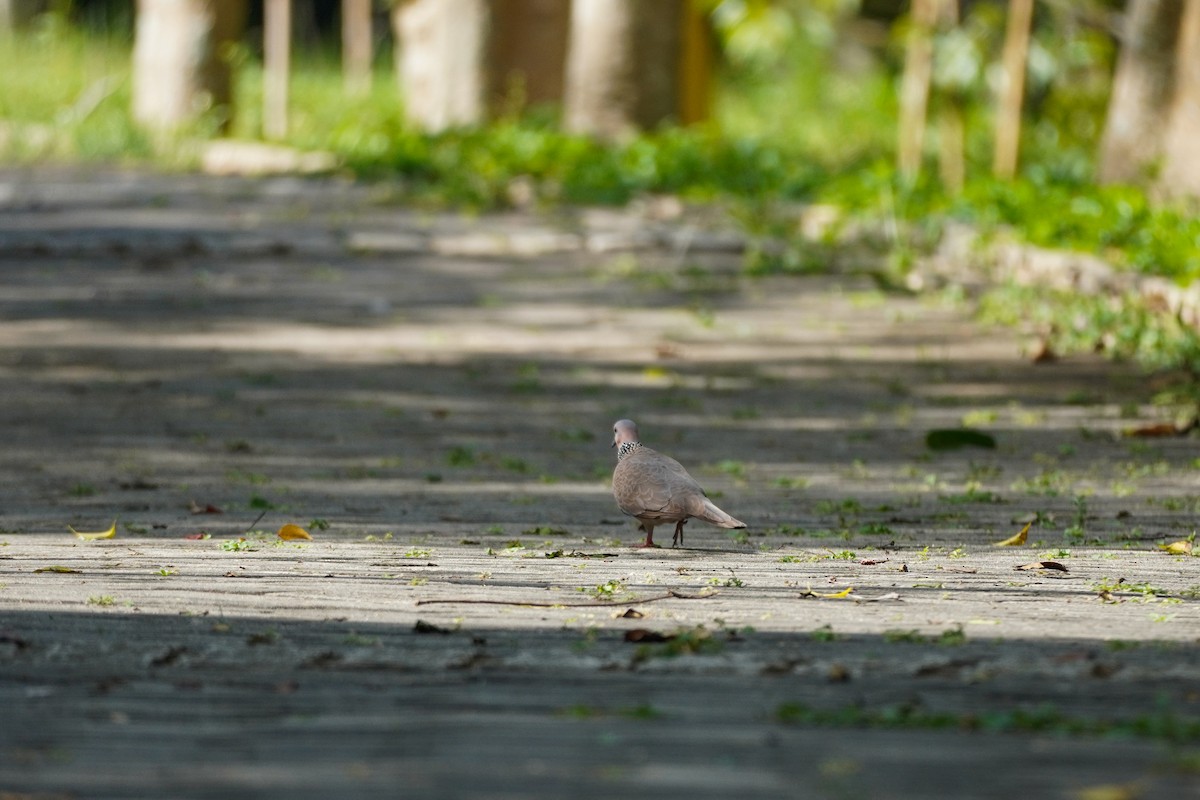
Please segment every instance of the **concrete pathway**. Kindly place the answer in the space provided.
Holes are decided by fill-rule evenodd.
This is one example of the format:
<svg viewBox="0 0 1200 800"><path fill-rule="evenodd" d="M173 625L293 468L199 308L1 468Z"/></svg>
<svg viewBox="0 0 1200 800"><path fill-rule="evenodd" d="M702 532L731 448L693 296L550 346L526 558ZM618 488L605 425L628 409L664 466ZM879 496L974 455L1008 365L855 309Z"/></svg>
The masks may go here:
<svg viewBox="0 0 1200 800"><path fill-rule="evenodd" d="M858 275L743 278L739 236L704 214L663 207L471 217L409 209L393 188L288 179L257 181L42 170L0 172L0 690L0 798L408 797L1135 798L1200 798L1200 559L1159 549L1193 534L1200 506L1195 439L1121 436L1156 419L1149 381L1132 369L1085 358L1033 366L1015 332L978 327L961 301L884 294ZM692 522L683 549L644 550L608 495L611 421L632 416L649 445L677 457L749 530L737 536ZM997 448L930 451L926 432L966 424L989 432ZM83 542L67 530L103 531L116 519L115 538ZM305 527L312 541L278 539L283 524ZM1032 521L1024 546L995 547Z"/></svg>

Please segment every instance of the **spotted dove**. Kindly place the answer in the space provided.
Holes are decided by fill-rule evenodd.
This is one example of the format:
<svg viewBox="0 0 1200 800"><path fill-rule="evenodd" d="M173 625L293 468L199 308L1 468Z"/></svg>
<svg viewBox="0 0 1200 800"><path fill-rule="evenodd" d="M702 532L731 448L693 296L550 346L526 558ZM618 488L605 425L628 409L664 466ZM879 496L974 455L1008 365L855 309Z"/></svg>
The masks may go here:
<svg viewBox="0 0 1200 800"><path fill-rule="evenodd" d="M613 493L620 510L625 514L638 520L646 535L643 547L654 547L653 530L656 526L672 522L676 524L672 546L683 543L683 526L689 518L697 518L720 527L733 529L746 528L745 524L729 515L707 499L702 489L678 461L640 444L636 423L625 418L615 423L613 446L618 448L618 461L612 479Z"/></svg>

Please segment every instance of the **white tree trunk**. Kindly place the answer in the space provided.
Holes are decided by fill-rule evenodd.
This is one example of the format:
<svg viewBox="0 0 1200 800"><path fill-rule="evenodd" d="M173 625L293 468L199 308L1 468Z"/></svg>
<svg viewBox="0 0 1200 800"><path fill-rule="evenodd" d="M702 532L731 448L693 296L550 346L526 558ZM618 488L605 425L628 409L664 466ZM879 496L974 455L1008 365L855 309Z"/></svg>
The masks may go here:
<svg viewBox="0 0 1200 800"><path fill-rule="evenodd" d="M343 81L348 94L360 94L366 92L371 87L373 46L372 11L372 0L342 0L341 8Z"/></svg>
<svg viewBox="0 0 1200 800"><path fill-rule="evenodd" d="M133 65L133 116L140 124L154 131L167 132L194 121L202 114L214 110L222 115L221 124L224 128L232 118L232 79L230 66L223 56L222 45L236 40L244 26L246 0L138 0Z"/></svg>
<svg viewBox="0 0 1200 800"><path fill-rule="evenodd" d="M479 124L485 117L485 69L489 23L489 8L486 0L402 0L393 10L393 24L398 44L397 65L407 118L423 130L437 131L456 126Z"/></svg>

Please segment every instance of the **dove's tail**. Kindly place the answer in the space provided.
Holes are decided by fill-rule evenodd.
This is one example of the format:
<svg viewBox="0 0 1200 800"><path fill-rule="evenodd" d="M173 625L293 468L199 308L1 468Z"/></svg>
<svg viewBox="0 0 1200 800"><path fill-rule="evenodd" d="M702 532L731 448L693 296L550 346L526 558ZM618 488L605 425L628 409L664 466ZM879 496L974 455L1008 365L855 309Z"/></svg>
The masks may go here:
<svg viewBox="0 0 1200 800"><path fill-rule="evenodd" d="M706 498L703 501L703 512L696 515L701 519L712 524L723 528L734 529L740 529L746 527L745 523L741 522L722 510Z"/></svg>

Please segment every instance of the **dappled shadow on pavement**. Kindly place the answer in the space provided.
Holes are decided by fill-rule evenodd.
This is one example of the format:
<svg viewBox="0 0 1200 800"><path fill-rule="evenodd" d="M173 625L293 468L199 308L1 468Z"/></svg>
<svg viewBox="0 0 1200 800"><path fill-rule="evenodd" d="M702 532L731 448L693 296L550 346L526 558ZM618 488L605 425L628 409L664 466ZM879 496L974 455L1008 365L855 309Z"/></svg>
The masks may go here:
<svg viewBox="0 0 1200 800"><path fill-rule="evenodd" d="M850 635L829 642L806 636L717 631L694 651L670 655L670 644L630 645L618 633L463 626L456 631L421 633L406 624L290 620L239 615L186 617L130 613L19 612L5 617L0 665L7 722L0 734L0 780L8 791L83 793L90 797L211 796L269 791L301 797L358 796L401 789L424 796L514 796L566 792L585 797L633 795L724 797L735 791L757 797L925 797L1061 796L1106 784L1135 785L1158 796L1196 797L1182 741L1194 740L1196 723L1183 674L1150 682L1145 677L1188 662L1187 652L1150 648L1108 649L1089 641L972 641L949 647ZM140 768L123 769L134 752Z"/></svg>
<svg viewBox="0 0 1200 800"><path fill-rule="evenodd" d="M1197 612L1193 563L1154 546L1190 534L1197 509L1193 441L1122 439L1120 429L1150 414L1146 381L1132 370L1087 358L1036 367L1022 358L1015 334L974 325L966 305L885 293L860 274L746 278L726 233L606 211L601 239L584 211L469 217L390 207L374 188L329 182L8 173L0 206L0 597L0 790L104 796L219 796L285 787L291 797L374 796L400 785L418 796L634 796L1007 797L1117 784L1162 797L1195 796L1164 733L1130 728L1195 717L1195 694L1183 676L1194 662ZM648 444L678 458L750 528L736 536L690 523L685 549L640 552L608 493L610 424L633 416ZM968 424L994 435L996 448L931 452L926 432ZM626 630L697 636L695 652L624 643ZM118 518L116 539L80 544L65 526L101 529ZM314 543L280 543L272 533L287 521L312 529ZM1023 548L990 546L1035 520ZM1067 573L1013 569L1046 558L1066 563ZM638 603L668 587L701 599ZM1107 721L1131 740L1095 736ZM417 634L418 618L451 633Z"/></svg>

